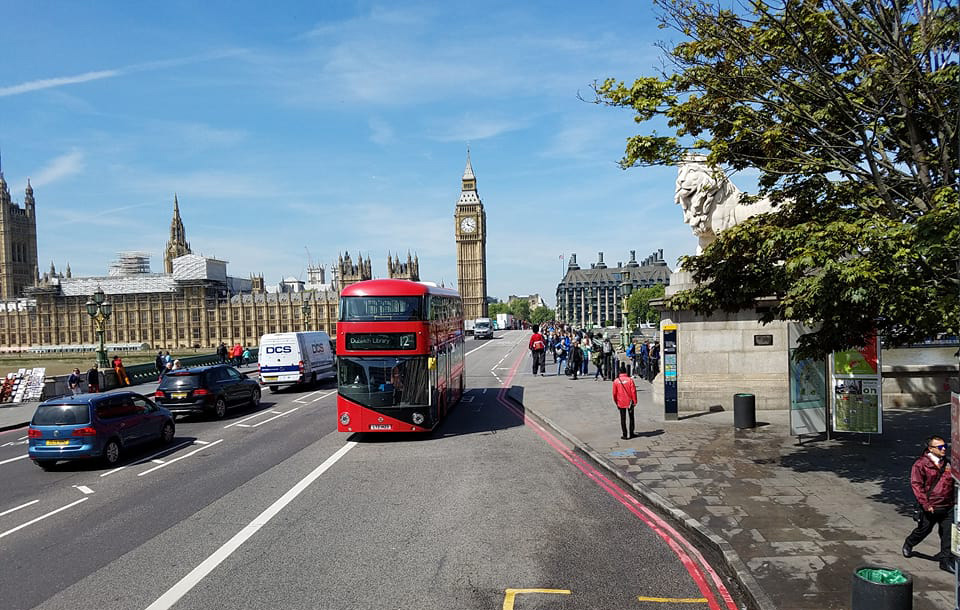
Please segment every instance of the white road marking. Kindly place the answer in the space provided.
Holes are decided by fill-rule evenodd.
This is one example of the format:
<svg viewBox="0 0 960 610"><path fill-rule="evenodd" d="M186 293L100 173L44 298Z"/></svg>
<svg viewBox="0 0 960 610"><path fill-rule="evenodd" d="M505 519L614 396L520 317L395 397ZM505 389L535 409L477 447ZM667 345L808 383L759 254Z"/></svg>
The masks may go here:
<svg viewBox="0 0 960 610"><path fill-rule="evenodd" d="M168 447L147 457L127 465L118 467L100 475L101 478L105 477L131 466L135 466L146 462L154 460L155 456L164 455L186 446L196 443L208 444L206 442L200 441L188 441L172 447Z"/></svg>
<svg viewBox="0 0 960 610"><path fill-rule="evenodd" d="M235 426L248 427L243 425L243 423L250 420L265 414L269 411L262 411L260 412L233 423L224 426L224 429L229 428Z"/></svg>
<svg viewBox="0 0 960 610"><path fill-rule="evenodd" d="M24 436L19 438L16 440L21 441L29 438L28 437L28 436Z"/></svg>
<svg viewBox="0 0 960 610"><path fill-rule="evenodd" d="M313 399L309 401L304 400L323 391L324 390L318 390L307 395L292 401L299 404L311 404L318 401L323 399L337 392L337 390L328 391L324 394Z"/></svg>
<svg viewBox="0 0 960 610"><path fill-rule="evenodd" d="M138 477L143 476L152 472L158 470L176 462L191 456L203 450L213 446L223 441L223 439L218 439L218 440L210 443L206 446L200 447L191 452L177 457L167 462L149 469L143 472L137 474Z"/></svg>
<svg viewBox="0 0 960 610"><path fill-rule="evenodd" d="M16 527L1 533L0 534L0 539L1 539L13 533L40 521L88 500L88 497L84 497L67 505L38 517Z"/></svg>
<svg viewBox="0 0 960 610"><path fill-rule="evenodd" d="M12 462L27 458L29 457L28 453L20 456L1 461L0 460L0 465L6 464Z"/></svg>
<svg viewBox="0 0 960 610"><path fill-rule="evenodd" d="M164 461L159 459L158 459L151 460L152 463L161 464L165 463L164 462Z"/></svg>
<svg viewBox="0 0 960 610"><path fill-rule="evenodd" d="M93 494L94 492L93 490L86 486L80 485L76 485L78 486L73 486L80 491L85 495Z"/></svg>
<svg viewBox="0 0 960 610"><path fill-rule="evenodd" d="M226 559L247 540L266 524L311 484L338 461L358 443L348 442L289 490L217 550L150 605L146 610L167 610L171 607Z"/></svg>
<svg viewBox="0 0 960 610"><path fill-rule="evenodd" d="M475 396L469 395L471 396L462 396L461 398L461 402L466 403L474 402Z"/></svg>
<svg viewBox="0 0 960 610"><path fill-rule="evenodd" d="M192 441L196 444L198 444L205 445L210 443L208 441L198 440L197 440Z"/></svg>
<svg viewBox="0 0 960 610"><path fill-rule="evenodd" d="M27 507L39 502L39 500L35 500L28 502L19 506L9 509L0 513L0 517L4 516L11 513L23 508Z"/></svg>
<svg viewBox="0 0 960 610"><path fill-rule="evenodd" d="M260 422L249 427L257 427L284 416L289 414L299 409L299 407L296 407L286 412L275 412L279 414L276 416Z"/></svg>
<svg viewBox="0 0 960 610"><path fill-rule="evenodd" d="M492 343L487 342L482 345L471 350L464 355L469 355L478 350L491 344Z"/></svg>

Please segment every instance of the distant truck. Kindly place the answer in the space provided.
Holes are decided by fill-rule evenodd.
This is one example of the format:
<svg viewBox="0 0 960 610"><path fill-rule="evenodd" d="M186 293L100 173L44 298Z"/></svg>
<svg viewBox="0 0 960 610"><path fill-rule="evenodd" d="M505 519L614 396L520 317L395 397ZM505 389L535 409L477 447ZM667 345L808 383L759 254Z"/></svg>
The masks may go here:
<svg viewBox="0 0 960 610"><path fill-rule="evenodd" d="M498 313L496 316L496 324L498 329L504 330L508 329L512 329L514 322L513 315L508 313Z"/></svg>
<svg viewBox="0 0 960 610"><path fill-rule="evenodd" d="M261 385L268 385L271 391L277 391L280 387L301 384L311 384L321 379L336 379L336 365L333 344L326 332L319 331L314 332L266 333L260 340L258 352L258 365Z"/></svg>
<svg viewBox="0 0 960 610"><path fill-rule="evenodd" d="M477 318L474 323L474 339L490 339L494 338L494 332L493 321L489 318Z"/></svg>

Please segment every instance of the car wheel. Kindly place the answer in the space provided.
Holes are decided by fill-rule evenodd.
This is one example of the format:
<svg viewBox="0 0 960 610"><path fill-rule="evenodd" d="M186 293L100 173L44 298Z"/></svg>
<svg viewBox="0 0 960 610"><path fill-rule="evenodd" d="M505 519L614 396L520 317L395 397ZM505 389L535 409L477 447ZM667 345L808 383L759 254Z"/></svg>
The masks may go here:
<svg viewBox="0 0 960 610"><path fill-rule="evenodd" d="M227 408L226 402L223 397L218 397L213 409L213 414L216 419L220 419L224 418L226 414Z"/></svg>
<svg viewBox="0 0 960 610"><path fill-rule="evenodd" d="M255 408L259 406L261 398L261 393L259 388L254 388L254 389L251 395L251 401L250 399L251 406Z"/></svg>
<svg viewBox="0 0 960 610"><path fill-rule="evenodd" d="M115 465L120 460L121 448L118 441L115 439L110 439L105 446L103 450L102 457L106 465L111 466Z"/></svg>
<svg viewBox="0 0 960 610"><path fill-rule="evenodd" d="M175 428L173 422L168 421L163 424L161 429L160 438L160 442L165 445L172 443L175 435Z"/></svg>
<svg viewBox="0 0 960 610"><path fill-rule="evenodd" d="M39 467L44 470L51 470L55 464L57 460L34 460L35 464Z"/></svg>

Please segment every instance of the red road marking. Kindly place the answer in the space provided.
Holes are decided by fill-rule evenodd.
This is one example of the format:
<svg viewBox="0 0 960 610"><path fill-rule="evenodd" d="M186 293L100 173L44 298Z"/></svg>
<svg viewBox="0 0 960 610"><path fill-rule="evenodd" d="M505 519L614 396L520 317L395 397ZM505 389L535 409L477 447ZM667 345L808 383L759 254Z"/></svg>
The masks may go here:
<svg viewBox="0 0 960 610"><path fill-rule="evenodd" d="M506 395L518 368L525 356L521 353L498 393L497 400L522 420L552 447L566 459L618 501L656 533L675 553L706 599L710 610L723 610L707 580L707 574L716 588L717 592L728 610L737 610L737 606L718 575L695 547L669 524L649 509L641 504L630 494L585 460L567 448L550 432L528 417L507 400Z"/></svg>

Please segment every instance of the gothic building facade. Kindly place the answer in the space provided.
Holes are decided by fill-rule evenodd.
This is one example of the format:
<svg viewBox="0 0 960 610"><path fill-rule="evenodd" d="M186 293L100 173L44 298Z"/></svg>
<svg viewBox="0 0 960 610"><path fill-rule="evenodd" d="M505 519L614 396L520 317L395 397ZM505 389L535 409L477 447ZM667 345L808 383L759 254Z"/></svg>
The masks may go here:
<svg viewBox="0 0 960 610"><path fill-rule="evenodd" d="M611 268L605 264L603 252L598 253L598 262L590 264L589 269L582 269L577 262L576 254L571 255L564 278L557 287L556 297L557 307L557 320L581 328L612 325L623 326L623 299L621 286L628 282L633 289L661 284L668 285L671 271L664 260L662 250L653 253L640 263L636 260L635 251L630 250L630 259L625 265L620 263Z"/></svg>
<svg viewBox="0 0 960 610"><path fill-rule="evenodd" d="M12 198L0 166L0 299L12 299L22 296L25 289L34 285L38 278L39 269L37 247L36 209L33 189L28 178L24 200L24 207L20 207Z"/></svg>
<svg viewBox="0 0 960 610"><path fill-rule="evenodd" d="M461 184L461 193L455 208L455 232L457 251L458 290L462 298L465 319L474 319L487 316L486 223L485 211L477 191L477 182L472 166L468 148L466 165Z"/></svg>

